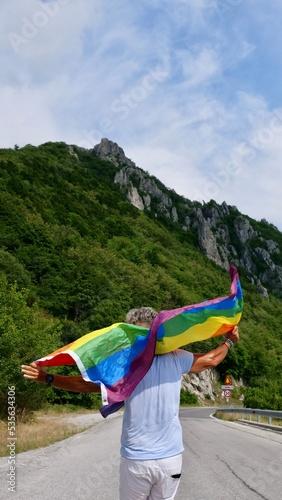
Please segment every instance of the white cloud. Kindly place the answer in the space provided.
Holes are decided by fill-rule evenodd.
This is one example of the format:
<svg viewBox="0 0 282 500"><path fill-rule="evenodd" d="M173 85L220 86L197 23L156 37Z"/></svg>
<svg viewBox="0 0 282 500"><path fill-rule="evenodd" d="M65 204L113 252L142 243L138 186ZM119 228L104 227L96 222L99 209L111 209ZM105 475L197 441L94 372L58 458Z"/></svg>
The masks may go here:
<svg viewBox="0 0 282 500"><path fill-rule="evenodd" d="M19 90L9 87L2 87L0 97L0 106L1 112L5 126L2 127L1 134L1 142L5 145L12 147L17 144L21 147L28 143L38 144L52 140L54 141L59 140L60 131L52 113L52 87L47 86L39 89L35 88L32 91L24 86Z"/></svg>
<svg viewBox="0 0 282 500"><path fill-rule="evenodd" d="M136 4L127 0L109 0L106 4L99 0L52 0L45 2L34 0L2 0L0 7L0 29L2 45L0 87L0 106L3 123L1 141L3 147L56 140L92 147L104 136L116 141L135 162L181 195L206 201L211 198L239 206L239 210L257 218L266 218L282 227L279 207L281 175L279 170L282 158L280 116L274 114L282 104L275 101L271 91L278 71L282 72L280 57L270 49L275 39L276 47L281 39L277 16L282 9L280 3L262 6L253 1L229 3L229 10L219 12L219 1L197 0L152 0ZM269 74L268 84L262 84L259 78L252 78L252 70L258 75L258 67L262 76ZM262 32L266 51L261 46ZM269 21L263 31L265 17ZM270 62L269 53L276 54Z"/></svg>

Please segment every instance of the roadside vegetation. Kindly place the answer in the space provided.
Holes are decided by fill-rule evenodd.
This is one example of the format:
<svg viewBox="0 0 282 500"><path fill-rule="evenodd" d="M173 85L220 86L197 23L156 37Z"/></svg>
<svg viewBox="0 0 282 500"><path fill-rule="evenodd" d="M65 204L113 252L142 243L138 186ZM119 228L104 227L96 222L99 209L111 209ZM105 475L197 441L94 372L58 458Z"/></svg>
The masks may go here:
<svg viewBox="0 0 282 500"><path fill-rule="evenodd" d="M22 414L21 418L17 418L16 429L16 454L30 450L48 446L80 432L94 425L89 419L89 424L82 424L77 422L77 418L89 414L93 415L93 411L67 405L54 405L43 410L39 410L27 415ZM0 456L9 456L9 450L7 446L8 429L6 420L0 420Z"/></svg>

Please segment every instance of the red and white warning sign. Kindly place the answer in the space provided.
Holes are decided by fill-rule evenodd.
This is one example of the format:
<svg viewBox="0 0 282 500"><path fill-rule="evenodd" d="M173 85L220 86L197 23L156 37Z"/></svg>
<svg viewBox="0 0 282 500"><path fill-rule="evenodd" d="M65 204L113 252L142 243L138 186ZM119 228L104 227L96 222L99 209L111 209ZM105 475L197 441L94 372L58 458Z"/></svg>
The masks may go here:
<svg viewBox="0 0 282 500"><path fill-rule="evenodd" d="M225 378L224 384L221 387L221 389L225 389L230 390L234 389L234 386L233 386L231 378L227 375Z"/></svg>

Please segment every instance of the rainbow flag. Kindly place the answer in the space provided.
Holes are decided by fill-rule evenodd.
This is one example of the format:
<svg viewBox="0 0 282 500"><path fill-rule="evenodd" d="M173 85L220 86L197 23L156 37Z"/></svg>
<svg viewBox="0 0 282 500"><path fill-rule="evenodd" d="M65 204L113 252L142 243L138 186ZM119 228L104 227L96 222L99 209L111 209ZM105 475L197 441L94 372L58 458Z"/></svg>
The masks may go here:
<svg viewBox="0 0 282 500"><path fill-rule="evenodd" d="M167 353L190 343L207 339L227 333L240 322L243 306L243 300L242 291L236 267L230 266L231 284L231 295L224 297L218 298L172 310L161 311L154 320L150 330L139 326L123 323L117 323L103 329L89 333L71 343L36 361L39 366L52 366L67 365L76 363L85 381L103 383L106 387L109 403L114 404L116 409L122 405L124 400L129 397L133 390L148 371L155 355ZM106 409L104 417L108 414Z"/></svg>

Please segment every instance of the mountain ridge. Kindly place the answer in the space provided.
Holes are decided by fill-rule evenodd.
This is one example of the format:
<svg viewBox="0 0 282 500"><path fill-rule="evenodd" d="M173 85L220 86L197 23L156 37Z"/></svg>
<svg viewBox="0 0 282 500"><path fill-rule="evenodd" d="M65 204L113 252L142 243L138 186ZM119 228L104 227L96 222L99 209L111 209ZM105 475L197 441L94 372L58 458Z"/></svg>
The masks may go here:
<svg viewBox="0 0 282 500"><path fill-rule="evenodd" d="M236 206L228 206L225 201L220 205L213 200L203 204L186 199L165 186L157 179L138 167L133 161L126 157L124 151L118 144L103 137L99 145L94 146L93 150L101 159L112 162L116 167L120 167L114 178L114 182L119 185L121 191L129 202L139 210L148 212L153 210L156 217L164 217L181 226L184 231L191 231L196 234L198 247L205 256L221 267L228 270L229 264L233 264L244 273L251 283L255 284L258 292L264 297L268 296L267 288L282 297L282 234L274 225L269 223L264 218L259 222L246 215L241 214Z"/></svg>

